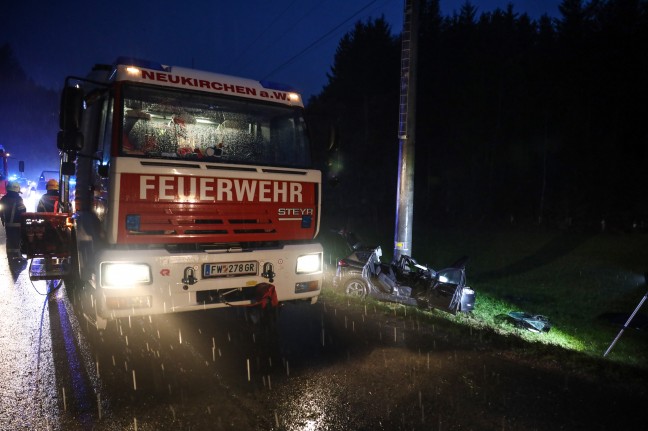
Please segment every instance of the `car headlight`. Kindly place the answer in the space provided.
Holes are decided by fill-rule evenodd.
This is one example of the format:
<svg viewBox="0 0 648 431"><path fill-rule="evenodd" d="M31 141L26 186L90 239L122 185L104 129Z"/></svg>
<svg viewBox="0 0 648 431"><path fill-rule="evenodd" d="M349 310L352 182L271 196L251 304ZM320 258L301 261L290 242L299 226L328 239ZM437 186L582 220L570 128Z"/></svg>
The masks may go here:
<svg viewBox="0 0 648 431"><path fill-rule="evenodd" d="M151 281L151 273L149 265L145 264L112 262L113 263L102 263L101 268L101 285L105 288L114 289L127 288L142 284L149 284Z"/></svg>
<svg viewBox="0 0 648 431"><path fill-rule="evenodd" d="M322 268L322 253L317 253L315 254L303 255L298 257L297 259L296 274L305 274L312 273L321 272Z"/></svg>

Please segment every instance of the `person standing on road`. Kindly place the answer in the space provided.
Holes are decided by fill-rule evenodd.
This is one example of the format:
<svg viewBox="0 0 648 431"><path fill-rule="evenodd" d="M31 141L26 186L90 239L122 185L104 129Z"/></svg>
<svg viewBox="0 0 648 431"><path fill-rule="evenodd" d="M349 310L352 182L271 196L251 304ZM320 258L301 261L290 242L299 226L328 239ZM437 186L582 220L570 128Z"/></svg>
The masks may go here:
<svg viewBox="0 0 648 431"><path fill-rule="evenodd" d="M46 185L47 192L41 198L37 206L37 212L58 212L59 200L59 185L58 181L54 179L49 179Z"/></svg>
<svg viewBox="0 0 648 431"><path fill-rule="evenodd" d="M41 198L38 203L36 211L39 212L58 212L59 206L59 184L57 180L53 179L49 179L46 184L46 193ZM56 259L51 256L45 256L44 259L46 272L52 268Z"/></svg>
<svg viewBox="0 0 648 431"><path fill-rule="evenodd" d="M20 231L21 227L21 216L26 212L26 208L20 195L20 185L16 182L10 182L7 187L7 192L0 200L0 217L2 224L5 228L6 234L6 250L8 258L21 258L20 247L21 235Z"/></svg>

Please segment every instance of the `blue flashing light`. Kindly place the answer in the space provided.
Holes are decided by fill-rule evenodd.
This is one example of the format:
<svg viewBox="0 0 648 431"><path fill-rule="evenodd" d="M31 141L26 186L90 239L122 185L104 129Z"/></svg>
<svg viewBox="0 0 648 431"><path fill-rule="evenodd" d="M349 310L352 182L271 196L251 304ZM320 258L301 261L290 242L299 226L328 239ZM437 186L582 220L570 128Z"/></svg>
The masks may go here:
<svg viewBox="0 0 648 431"><path fill-rule="evenodd" d="M302 218L301 223L301 227L304 228L311 228L312 224L312 216L310 215L303 215Z"/></svg>
<svg viewBox="0 0 648 431"><path fill-rule="evenodd" d="M298 93L298 92L295 88L290 86L286 84L274 82L273 81L261 80L260 83L264 88L275 90L279 90L281 91Z"/></svg>
<svg viewBox="0 0 648 431"><path fill-rule="evenodd" d="M141 220L140 215L132 214L128 214L126 217L126 228L127 230L132 232L136 232L140 230Z"/></svg>
<svg viewBox="0 0 648 431"><path fill-rule="evenodd" d="M153 70L164 71L166 70L164 66L161 63L133 57L122 56L117 58L115 62L116 65L120 65L119 64L144 68Z"/></svg>

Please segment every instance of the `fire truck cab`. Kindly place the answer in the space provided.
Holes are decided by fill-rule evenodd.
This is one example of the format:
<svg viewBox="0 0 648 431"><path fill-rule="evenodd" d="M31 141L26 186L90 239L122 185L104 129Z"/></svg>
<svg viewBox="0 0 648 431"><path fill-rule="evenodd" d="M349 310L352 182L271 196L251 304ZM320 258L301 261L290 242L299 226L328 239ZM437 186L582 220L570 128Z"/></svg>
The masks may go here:
<svg viewBox="0 0 648 431"><path fill-rule="evenodd" d="M310 149L300 96L285 86L172 66L131 58L120 58L112 65L97 65L86 78L67 77L62 97L58 146L61 152L61 209L70 213L71 239L69 265L64 281L71 297L82 306L85 317L101 330L114 318L235 306L273 307L286 301L317 301L323 277L323 247L315 241L320 225L321 173L311 167ZM77 180L73 206L71 202L69 179Z"/></svg>

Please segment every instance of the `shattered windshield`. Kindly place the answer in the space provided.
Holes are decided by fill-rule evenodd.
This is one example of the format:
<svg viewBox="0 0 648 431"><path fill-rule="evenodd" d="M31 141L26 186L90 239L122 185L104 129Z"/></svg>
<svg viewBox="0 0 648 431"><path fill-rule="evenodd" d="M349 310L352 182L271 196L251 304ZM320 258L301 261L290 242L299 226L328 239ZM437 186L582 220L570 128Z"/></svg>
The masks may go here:
<svg viewBox="0 0 648 431"><path fill-rule="evenodd" d="M125 156L222 162L293 167L310 167L310 151L301 110L293 107L272 105L256 101L245 101L217 96L168 90L126 86L124 90L121 154Z"/></svg>

